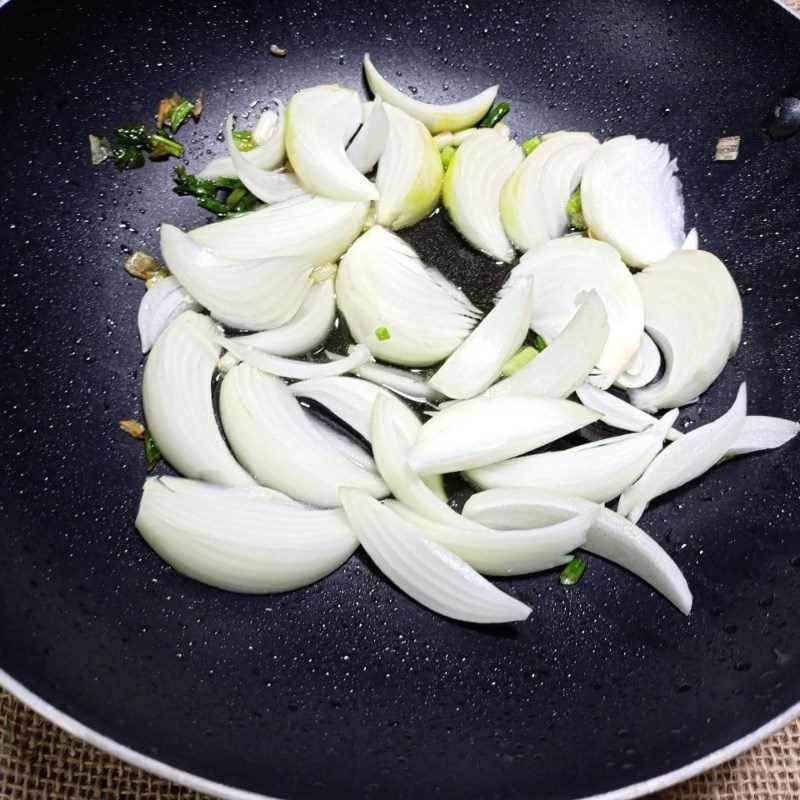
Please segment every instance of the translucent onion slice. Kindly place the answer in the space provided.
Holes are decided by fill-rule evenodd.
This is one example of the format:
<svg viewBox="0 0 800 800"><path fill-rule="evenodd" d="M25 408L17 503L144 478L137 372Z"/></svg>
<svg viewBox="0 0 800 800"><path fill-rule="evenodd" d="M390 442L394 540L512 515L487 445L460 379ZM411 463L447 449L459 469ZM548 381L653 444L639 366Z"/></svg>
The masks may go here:
<svg viewBox="0 0 800 800"><path fill-rule="evenodd" d="M532 283L524 278L514 285L430 379L429 384L448 398L467 399L480 394L500 376L504 363L518 350L528 333L533 306Z"/></svg>
<svg viewBox="0 0 800 800"><path fill-rule="evenodd" d="M481 489L505 487L524 487L548 489L585 498L596 503L605 503L618 496L639 478L647 467L661 450L665 433L669 430L677 415L677 410L667 414L658 426L639 433L633 433L593 442L561 451L534 454L475 469L466 473L467 478Z"/></svg>
<svg viewBox="0 0 800 800"><path fill-rule="evenodd" d="M413 250L398 237L380 226L375 226L362 235L350 248L342 259L336 277L337 304L355 341L367 345L377 358L404 366L425 366L441 360L451 354L469 334L478 312L462 293L440 275L428 269ZM379 339L377 331L383 327L388 331L388 338Z"/></svg>
<svg viewBox="0 0 800 800"><path fill-rule="evenodd" d="M530 394L549 397L564 398L571 394L587 377L603 351L609 334L607 315L597 292L593 290L585 295L578 310L566 326L539 355L511 376L499 382L487 390L486 396L505 394ZM518 282L510 286L509 293L517 286Z"/></svg>
<svg viewBox="0 0 800 800"><path fill-rule="evenodd" d="M240 346L249 346L277 356L299 356L320 346L328 336L334 324L336 311L334 287L334 281L329 279L311 286L296 313L289 321L279 327L245 336L230 339Z"/></svg>
<svg viewBox="0 0 800 800"><path fill-rule="evenodd" d="M639 267L664 259L672 252L681 248L686 238L684 230L684 207L680 180L676 176L676 161L670 159L669 146L628 135L607 140L597 149L586 164L581 185L582 211L592 236L614 246L628 265Z"/></svg>
<svg viewBox="0 0 800 800"><path fill-rule="evenodd" d="M242 361L259 370L272 375L293 379L311 379L344 374L358 366L370 361L372 357L370 351L364 345L359 345L346 357L340 360L324 362L314 362L289 359L266 352L253 346L234 339L220 337L218 342Z"/></svg>
<svg viewBox="0 0 800 800"><path fill-rule="evenodd" d="M624 399L586 383L576 388L576 394L583 405L601 414L600 422L615 428L628 431L638 432L657 425L660 421L655 417L644 412L627 403ZM666 435L667 440L675 440L681 437L682 433L673 428Z"/></svg>
<svg viewBox="0 0 800 800"><path fill-rule="evenodd" d="M145 365L142 388L144 413L148 429L165 459L183 476L231 486L252 486L255 482L235 460L229 451L217 426L212 401L212 380L220 349L215 340L218 328L212 319L187 310L173 322L156 342Z"/></svg>
<svg viewBox="0 0 800 800"><path fill-rule="evenodd" d="M523 152L517 144L494 129L478 129L456 151L445 174L442 192L443 202L456 229L475 247L498 261L509 262L516 256L503 228L500 215L500 194L503 186L523 160Z"/></svg>
<svg viewBox="0 0 800 800"><path fill-rule="evenodd" d="M345 424L371 443L371 425L374 405L378 396L385 396L393 411L392 418L400 430L402 436L410 442L416 437L422 424L412 410L382 387L363 379L350 377L337 376L299 381L288 388L297 398L307 398L321 405ZM427 486L442 499L446 499L441 476L431 475L424 479Z"/></svg>
<svg viewBox="0 0 800 800"><path fill-rule="evenodd" d="M315 267L337 260L361 232L367 216L369 204L365 202L340 201L304 195L238 217L203 226L190 232L193 239L201 245L223 256L241 259L254 259L281 256L310 256Z"/></svg>
<svg viewBox="0 0 800 800"><path fill-rule="evenodd" d="M526 530L498 531L472 528L462 524L458 526L432 521L418 514L399 502L390 500L385 502L385 506L416 526L424 537L436 542L449 550L483 575L498 576L522 575L558 567L570 560L571 551L583 545L586 539L586 532L596 519L596 510L592 510L555 524Z"/></svg>
<svg viewBox="0 0 800 800"><path fill-rule="evenodd" d="M288 158L300 182L311 192L335 199L369 201L378 199L378 189L353 165L344 149L362 122L362 106L357 92L337 85L323 85L304 89L293 95L287 106L285 142Z"/></svg>
<svg viewBox="0 0 800 800"><path fill-rule="evenodd" d="M220 395L220 412L224 429L233 450L260 483L283 492L298 501L324 507L340 506L338 491L341 486L356 486L377 497L385 496L389 491L374 469L365 469L331 444L327 437L320 436L319 429L280 379L262 373L246 364L240 364L229 371L223 380Z"/></svg>
<svg viewBox="0 0 800 800"><path fill-rule="evenodd" d="M590 133L560 131L543 137L543 141L529 154L504 185L500 197L500 213L504 229L512 243L520 250L526 251L538 244L564 235L569 229L569 216L566 210L568 200L581 181L584 167L589 158L600 144Z"/></svg>
<svg viewBox="0 0 800 800"><path fill-rule="evenodd" d="M376 183L380 196L377 206L377 222L383 226L396 230L412 225L429 215L437 205L441 191L444 170L439 152L425 126L398 108L387 104L383 106L389 119L389 131L386 145L380 158L376 175Z"/></svg>
<svg viewBox="0 0 800 800"><path fill-rule="evenodd" d="M796 436L800 430L800 424L790 420L775 417L763 416L747 416L745 420L740 434L726 453L726 456L735 456L764 450L777 448L785 444Z"/></svg>
<svg viewBox="0 0 800 800"><path fill-rule="evenodd" d="M137 322L141 343L142 352L147 354L155 342L171 322L187 310L200 311L202 307L189 294L176 277L168 276L156 282L145 292L140 303Z"/></svg>
<svg viewBox="0 0 800 800"><path fill-rule="evenodd" d="M148 478L145 483L136 523L141 535L162 558L183 574L210 585L230 591L262 594L288 591L311 584L334 571L350 557L358 543L341 509L329 510L312 509L274 491L260 487L228 488L170 477Z"/></svg>
<svg viewBox="0 0 800 800"><path fill-rule="evenodd" d="M345 513L362 546L381 571L397 586L420 604L446 617L474 623L499 623L525 620L532 610L521 602L502 592L482 577L464 561L437 543L424 538L424 529L404 518L365 493L352 488L343 488L340 494Z"/></svg>
<svg viewBox="0 0 800 800"><path fill-rule="evenodd" d="M376 97L375 102L363 104L363 124L346 151L347 156L359 172L366 174L374 168L385 148L388 139L390 123L386 109L380 97Z"/></svg>
<svg viewBox="0 0 800 800"><path fill-rule="evenodd" d="M640 518L649 503L655 498L681 486L705 473L725 455L737 439L742 431L746 414L747 399L746 384L740 386L736 400L730 410L711 423L695 428L666 448L656 457L638 481L621 496L617 511L635 522Z"/></svg>
<svg viewBox="0 0 800 800"><path fill-rule="evenodd" d="M160 238L162 255L167 266L195 298L221 323L236 328L255 330L277 327L287 322L297 312L311 285L312 262L308 256L293 256L262 259L231 259L217 255L196 243L191 237L172 225L162 224Z"/></svg>
<svg viewBox="0 0 800 800"><path fill-rule="evenodd" d="M257 145L253 150L242 152L243 157L252 165L262 170L273 170L281 166L285 160L284 131L284 111L282 103L275 99L276 109L269 109L263 112L252 132L252 138ZM198 174L198 179L213 180L219 178L237 178L237 173L230 155L213 158Z"/></svg>
<svg viewBox="0 0 800 800"><path fill-rule="evenodd" d="M358 377L389 389L410 400L417 402L432 402L441 398L440 394L432 388L423 375L415 372L372 362L368 362L351 370L352 374ZM326 350L326 355L332 360L341 360L344 356ZM349 345L348 354L352 352L354 345Z"/></svg>
<svg viewBox="0 0 800 800"><path fill-rule="evenodd" d="M631 402L643 410L652 412L661 408L672 408L692 402L714 382L738 347L742 328L742 306L737 287L724 264L713 255L704 251L677 250L665 259L648 267L636 276L635 281L644 302L645 327L664 355L665 369L663 377L655 383L630 392Z"/></svg>
<svg viewBox="0 0 800 800"><path fill-rule="evenodd" d="M550 443L597 420L599 415L574 402L558 399L520 395L500 395L492 397L481 397L452 404L437 412L425 423L408 455L409 466L419 474L440 473L462 471L508 459Z"/></svg>
<svg viewBox="0 0 800 800"><path fill-rule="evenodd" d="M373 93L423 123L430 132L435 134L446 131L453 132L472 126L484 117L494 101L499 87L495 85L473 97L456 103L439 105L421 102L404 94L382 77L372 63L369 54L364 55L364 67L367 81Z"/></svg>
<svg viewBox="0 0 800 800"><path fill-rule="evenodd" d="M494 489L473 495L464 506L464 515L473 520L494 528L518 529L539 525L549 525L595 509L597 513L596 520L589 530L582 549L611 561L630 571L652 586L687 616L692 608L692 595L682 573L670 556L644 531L618 514L581 498L545 490L515 488L511 489Z"/></svg>
<svg viewBox="0 0 800 800"><path fill-rule="evenodd" d="M233 116L229 115L226 121L225 130L225 140L230 158L236 171L236 175L250 192L266 203L277 203L303 194L303 189L293 173L283 172L277 172L260 168L244 157L244 153L239 150L233 135Z"/></svg>
<svg viewBox="0 0 800 800"><path fill-rule="evenodd" d="M607 315L609 335L596 366L601 374L589 378L590 382L603 388L610 386L627 367L638 351L644 327L644 309L637 285L615 250L605 243L586 238L573 236L549 241L528 251L512 271L506 287L522 277L531 277L534 283L534 307L531 326L549 344L565 327L576 312L583 292L595 290L601 299Z"/></svg>
<svg viewBox="0 0 800 800"><path fill-rule="evenodd" d="M635 367L630 367L617 378L616 385L622 388L629 389L639 388L653 382L661 367L661 354L652 338L645 332L642 336L640 347L638 354L634 359Z"/></svg>

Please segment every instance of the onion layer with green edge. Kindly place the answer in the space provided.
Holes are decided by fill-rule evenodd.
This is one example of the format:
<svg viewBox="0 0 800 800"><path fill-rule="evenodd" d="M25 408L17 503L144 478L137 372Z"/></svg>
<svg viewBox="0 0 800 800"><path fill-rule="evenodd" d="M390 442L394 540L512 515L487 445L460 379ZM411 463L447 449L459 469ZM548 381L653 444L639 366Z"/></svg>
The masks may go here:
<svg viewBox="0 0 800 800"><path fill-rule="evenodd" d="M337 569L353 554L358 542L342 510L313 509L272 490L260 487L229 488L172 477L149 478L145 483L136 523L141 535L161 557L180 572L206 584L230 591L255 594L285 592L311 584Z"/></svg>

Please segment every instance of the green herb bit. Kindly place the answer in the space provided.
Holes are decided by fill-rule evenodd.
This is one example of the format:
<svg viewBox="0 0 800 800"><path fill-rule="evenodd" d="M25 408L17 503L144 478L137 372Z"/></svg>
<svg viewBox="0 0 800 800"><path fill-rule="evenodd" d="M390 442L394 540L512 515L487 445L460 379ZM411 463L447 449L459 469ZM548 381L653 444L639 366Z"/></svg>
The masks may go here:
<svg viewBox="0 0 800 800"><path fill-rule="evenodd" d="M571 586L577 583L583 575L587 566L585 562L578 558L573 558L563 569L560 575L560 584L564 586Z"/></svg>
<svg viewBox="0 0 800 800"><path fill-rule="evenodd" d="M156 133L151 134L149 138L150 142L150 156L151 160L167 157L170 155L179 156L183 154L185 148L182 144L176 141L162 130Z"/></svg>
<svg viewBox="0 0 800 800"><path fill-rule="evenodd" d="M569 221L572 228L580 231L587 230L588 226L582 213L582 207L580 187L573 192L568 201L566 206L566 210L569 217Z"/></svg>
<svg viewBox="0 0 800 800"><path fill-rule="evenodd" d="M201 197L198 200L198 205L203 208L219 216L226 216L230 210L227 205L218 201L212 197Z"/></svg>
<svg viewBox="0 0 800 800"><path fill-rule="evenodd" d="M180 166L173 169L173 179L175 183L174 191L180 195L189 195L200 198L203 197L209 197L214 198L218 189L217 182L209 180L203 180L199 179L194 175L187 173L184 167Z"/></svg>
<svg viewBox="0 0 800 800"><path fill-rule="evenodd" d="M523 151L526 156L532 152L541 144L543 140L540 136L535 136L528 139L522 143L522 147Z"/></svg>
<svg viewBox="0 0 800 800"><path fill-rule="evenodd" d="M506 116L510 110L510 105L506 102L501 102L489 110L483 119L479 122L477 127L482 128L492 128Z"/></svg>
<svg viewBox="0 0 800 800"><path fill-rule="evenodd" d="M259 198L246 190L244 196L236 203L230 206L230 212L234 214L238 214L246 212L250 210L259 203Z"/></svg>
<svg viewBox="0 0 800 800"><path fill-rule="evenodd" d="M146 289L150 289L151 287L165 278L170 276L171 272L166 269L160 269L145 280L145 285Z"/></svg>
<svg viewBox="0 0 800 800"><path fill-rule="evenodd" d="M233 132L233 137L238 150L244 152L250 151L256 148L258 144L253 140L252 132L245 130L237 130Z"/></svg>
<svg viewBox="0 0 800 800"><path fill-rule="evenodd" d="M376 338L380 341L385 341L391 338L388 328L384 327L380 327L375 330L375 334Z"/></svg>
<svg viewBox="0 0 800 800"><path fill-rule="evenodd" d="M450 145L446 145L440 152L441 159L444 169L447 169L452 159L456 152L456 148Z"/></svg>
<svg viewBox="0 0 800 800"><path fill-rule="evenodd" d="M148 430L144 431L144 445L147 469L150 472L162 457L161 451L156 444Z"/></svg>
<svg viewBox="0 0 800 800"><path fill-rule="evenodd" d="M115 166L119 170L127 170L139 168L144 165L144 157L140 149L131 144L123 144L116 147L113 152L113 158Z"/></svg>
<svg viewBox="0 0 800 800"><path fill-rule="evenodd" d="M149 149L150 139L149 131L144 123L134 123L118 127L115 131L117 143L121 146L130 145L139 149Z"/></svg>
<svg viewBox="0 0 800 800"><path fill-rule="evenodd" d="M730 454L725 454L727 455L723 455L716 463L716 467L731 460L735 458L737 456Z"/></svg>
<svg viewBox="0 0 800 800"><path fill-rule="evenodd" d="M541 336L537 334L534 340L533 346L536 350L536 351L540 353L547 347L547 343L545 341Z"/></svg>
<svg viewBox="0 0 800 800"><path fill-rule="evenodd" d="M183 100L175 109L172 114L170 122L170 127L173 132L176 132L189 116L193 112L194 104L187 100Z"/></svg>
<svg viewBox="0 0 800 800"><path fill-rule="evenodd" d="M225 202L229 208L234 206L246 197L248 193L247 189L243 187L237 187L230 192Z"/></svg>
<svg viewBox="0 0 800 800"><path fill-rule="evenodd" d="M502 375L509 377L513 375L525 366L538 355L538 351L533 346L526 346L521 349L513 356L505 362L502 368Z"/></svg>
<svg viewBox="0 0 800 800"><path fill-rule="evenodd" d="M217 188L235 189L243 187L243 183L237 178L217 177L213 182Z"/></svg>

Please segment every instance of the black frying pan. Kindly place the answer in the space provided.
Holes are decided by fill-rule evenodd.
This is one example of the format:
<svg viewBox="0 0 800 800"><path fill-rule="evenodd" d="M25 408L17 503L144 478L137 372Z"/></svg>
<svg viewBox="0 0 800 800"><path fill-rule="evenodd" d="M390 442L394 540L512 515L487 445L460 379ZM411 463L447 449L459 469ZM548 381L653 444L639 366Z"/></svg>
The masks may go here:
<svg viewBox="0 0 800 800"><path fill-rule="evenodd" d="M800 712L800 558L797 447L734 460L655 505L643 522L683 568L696 597L689 620L631 575L594 557L581 584L566 591L553 574L499 583L535 606L528 624L491 630L456 624L423 610L377 576L363 554L314 587L277 597L242 597L207 588L170 570L141 540L132 525L144 472L141 447L117 432L118 419L139 415L140 357L134 319L142 288L120 268L129 248L155 249L158 222L194 226L207 218L190 199L172 195L168 166L157 163L127 174L90 166L87 135L150 116L159 97L206 86L206 112L197 128L183 132L192 166L221 145L214 139L225 114L320 81L360 82L360 55L367 49L391 78L433 101L460 98L497 80L514 108L507 121L521 136L565 127L589 130L602 137L628 132L668 141L682 165L689 220L698 223L703 244L726 261L743 292L744 343L718 383L683 419L710 420L730 404L739 381L747 377L754 412L800 417L797 301L800 260L800 138L776 144L759 132L767 105L800 74L800 28L789 14L768 1L558 0L483 2L181 2L15 0L0 11L0 210L2 346L0 521L0 681L63 725L159 773L238 799L245 790L281 798L524 798L631 797L688 776L741 750ZM424 258L461 282L485 306L504 274L466 246L438 215L407 234ZM742 134L740 160L728 165L710 162L718 136ZM267 55L272 42L289 48L283 60Z"/></svg>

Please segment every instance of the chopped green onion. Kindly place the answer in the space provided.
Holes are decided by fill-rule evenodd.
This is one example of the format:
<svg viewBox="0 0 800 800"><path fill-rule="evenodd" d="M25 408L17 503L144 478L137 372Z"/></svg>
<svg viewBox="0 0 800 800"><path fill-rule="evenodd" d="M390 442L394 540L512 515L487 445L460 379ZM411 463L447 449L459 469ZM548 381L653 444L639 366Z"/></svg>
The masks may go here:
<svg viewBox="0 0 800 800"><path fill-rule="evenodd" d="M219 216L225 216L230 212L228 206L223 203L218 201L212 197L201 197L198 201L199 206Z"/></svg>
<svg viewBox="0 0 800 800"><path fill-rule="evenodd" d="M142 167L144 164L144 157L140 149L132 144L124 144L116 146L113 153L114 164L118 170L128 170Z"/></svg>
<svg viewBox="0 0 800 800"><path fill-rule="evenodd" d="M193 103L187 100L183 100L174 110L170 122L170 127L174 133L185 121L192 112L194 107Z"/></svg>
<svg viewBox="0 0 800 800"><path fill-rule="evenodd" d="M506 102L501 102L489 110L483 119L479 122L477 127L482 128L492 128L510 112L510 104Z"/></svg>
<svg viewBox="0 0 800 800"><path fill-rule="evenodd" d="M130 145L139 149L149 149L150 139L150 135L145 124L141 123L133 123L118 127L115 131L117 143L122 146Z"/></svg>
<svg viewBox="0 0 800 800"><path fill-rule="evenodd" d="M502 374L509 377L517 372L525 366L534 358L538 355L538 351L533 346L525 346L503 364L502 369Z"/></svg>
<svg viewBox="0 0 800 800"><path fill-rule="evenodd" d="M170 137L163 131L149 135L150 142L151 159L155 159L170 155L179 156L183 154L184 150L184 146Z"/></svg>
<svg viewBox="0 0 800 800"><path fill-rule="evenodd" d="M449 145L443 148L440 152L441 159L444 169L447 169L457 149Z"/></svg>
<svg viewBox="0 0 800 800"><path fill-rule="evenodd" d="M150 472L162 457L161 451L160 451L148 429L144 433L144 446L146 458L147 470Z"/></svg>
<svg viewBox="0 0 800 800"><path fill-rule="evenodd" d="M230 193L225 202L229 208L234 206L246 197L248 193L247 189L243 187L237 187Z"/></svg>
<svg viewBox="0 0 800 800"><path fill-rule="evenodd" d="M526 156L535 150L542 142L542 138L539 136L535 136L530 138L522 143L522 147L523 151Z"/></svg>
<svg viewBox="0 0 800 800"><path fill-rule="evenodd" d="M249 210L259 203L259 198L248 191L247 190L245 196L240 200L231 206L230 205L231 213L237 214L245 212Z"/></svg>
<svg viewBox="0 0 800 800"><path fill-rule="evenodd" d="M145 285L146 289L150 289L154 285L165 278L171 275L170 271L165 269L161 269L156 272L149 277L145 281Z"/></svg>
<svg viewBox="0 0 800 800"><path fill-rule="evenodd" d="M257 147L257 143L253 139L251 131L241 130L233 131L233 137L237 147L237 149L243 152L251 151Z"/></svg>
<svg viewBox="0 0 800 800"><path fill-rule="evenodd" d="M376 338L380 341L385 341L391 339L389 330L385 327L380 327L376 329L375 334Z"/></svg>
<svg viewBox="0 0 800 800"><path fill-rule="evenodd" d="M213 182L217 188L221 188L236 189L242 187L243 183L237 178L217 177Z"/></svg>
<svg viewBox="0 0 800 800"><path fill-rule="evenodd" d="M586 569L586 563L578 558L573 558L563 569L560 575L560 583L564 586L571 586L577 583L583 575Z"/></svg>
<svg viewBox="0 0 800 800"><path fill-rule="evenodd" d="M541 336L537 334L534 340L533 346L536 350L536 351L540 353L547 347L547 343L545 341Z"/></svg>
<svg viewBox="0 0 800 800"><path fill-rule="evenodd" d="M194 175L187 173L184 167L180 166L173 169L173 179L176 185L173 190L180 195L191 195L197 197L214 197L218 188L216 181L206 180L200 180Z"/></svg>
<svg viewBox="0 0 800 800"><path fill-rule="evenodd" d="M581 192L580 194L580 187L573 192L568 201L566 206L566 210L569 216L569 221L572 228L576 230L586 230L588 226L582 213Z"/></svg>

